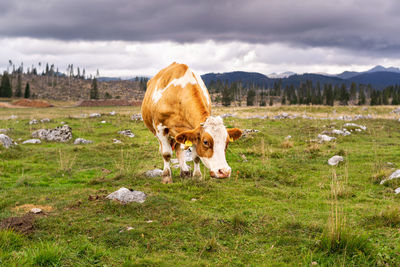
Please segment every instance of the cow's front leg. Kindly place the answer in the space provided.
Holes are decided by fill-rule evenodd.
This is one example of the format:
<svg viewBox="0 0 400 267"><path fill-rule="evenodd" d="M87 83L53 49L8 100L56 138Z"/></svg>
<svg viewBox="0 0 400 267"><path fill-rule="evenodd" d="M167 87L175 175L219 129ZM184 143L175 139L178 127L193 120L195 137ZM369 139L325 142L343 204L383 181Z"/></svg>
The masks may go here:
<svg viewBox="0 0 400 267"><path fill-rule="evenodd" d="M162 183L166 184L171 183L172 183L172 175L170 167L170 161L172 153L163 153L164 165L164 167L162 175Z"/></svg>
<svg viewBox="0 0 400 267"><path fill-rule="evenodd" d="M160 124L159 124L157 128L156 135L159 141L160 145L160 151L162 155L164 162L164 167L162 175L162 183L166 184L171 183L172 183L172 173L170 167L170 161L172 154L172 148L168 138L168 134L169 130L165 127Z"/></svg>
<svg viewBox="0 0 400 267"><path fill-rule="evenodd" d="M185 158L185 150L181 148L181 146L179 143L176 147L176 155L179 163L180 171L180 176L183 177L190 177L191 175L191 173L189 167L186 163Z"/></svg>
<svg viewBox="0 0 400 267"><path fill-rule="evenodd" d="M193 160L194 162L194 166L193 177L199 179L197 180L202 180L202 174L200 168L200 158L196 155Z"/></svg>

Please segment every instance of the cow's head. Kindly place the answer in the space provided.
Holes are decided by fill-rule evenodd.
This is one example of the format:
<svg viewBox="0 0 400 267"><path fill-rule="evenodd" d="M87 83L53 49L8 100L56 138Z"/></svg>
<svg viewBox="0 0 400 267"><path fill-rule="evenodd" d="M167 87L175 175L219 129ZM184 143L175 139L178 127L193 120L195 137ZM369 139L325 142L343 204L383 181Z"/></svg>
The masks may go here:
<svg viewBox="0 0 400 267"><path fill-rule="evenodd" d="M206 167L210 170L210 175L215 178L225 178L229 177L231 173L231 169L227 163L225 155L225 152L228 146L229 142L236 140L242 135L242 131L237 128L233 128L227 129L224 125L221 117L213 117L209 116L207 120L195 129L183 132L179 134L174 139L179 143L187 145L192 145L195 147L197 154Z"/></svg>

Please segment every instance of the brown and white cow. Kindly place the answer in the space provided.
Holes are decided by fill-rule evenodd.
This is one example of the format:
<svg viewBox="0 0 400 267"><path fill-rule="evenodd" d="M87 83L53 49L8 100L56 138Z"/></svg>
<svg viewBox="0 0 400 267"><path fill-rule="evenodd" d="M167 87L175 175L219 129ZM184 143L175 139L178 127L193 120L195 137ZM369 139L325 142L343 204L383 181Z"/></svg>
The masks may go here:
<svg viewBox="0 0 400 267"><path fill-rule="evenodd" d="M225 153L229 143L241 137L242 131L236 128L226 129L221 117L211 116L211 100L207 89L200 76L195 74L184 64L174 63L161 71L148 82L147 89L142 105L142 116L145 124L159 140L160 150L164 160L163 183L172 183L170 160L174 149L179 162L181 176L190 176L190 171L185 161L184 150L192 146L192 156L194 160L194 167L193 176L201 179L201 173L199 164L201 160L210 171L210 175L215 178L225 178L230 176L231 170L226 160Z"/></svg>

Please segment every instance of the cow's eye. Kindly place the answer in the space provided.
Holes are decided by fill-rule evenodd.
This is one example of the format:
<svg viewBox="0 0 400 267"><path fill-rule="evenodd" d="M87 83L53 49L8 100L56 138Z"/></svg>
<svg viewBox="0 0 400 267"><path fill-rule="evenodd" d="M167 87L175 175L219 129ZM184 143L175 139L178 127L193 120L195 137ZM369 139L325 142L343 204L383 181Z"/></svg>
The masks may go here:
<svg viewBox="0 0 400 267"><path fill-rule="evenodd" d="M206 146L208 146L208 141L207 140L203 140L203 144Z"/></svg>

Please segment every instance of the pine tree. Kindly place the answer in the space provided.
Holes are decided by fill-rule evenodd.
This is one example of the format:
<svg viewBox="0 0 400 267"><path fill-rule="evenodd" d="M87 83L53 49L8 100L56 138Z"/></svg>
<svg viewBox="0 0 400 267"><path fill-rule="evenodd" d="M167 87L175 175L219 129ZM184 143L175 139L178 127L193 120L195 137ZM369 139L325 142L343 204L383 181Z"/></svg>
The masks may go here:
<svg viewBox="0 0 400 267"><path fill-rule="evenodd" d="M92 84L90 92L90 99L98 99L99 97L98 87L97 83L97 79L95 77L92 82Z"/></svg>
<svg viewBox="0 0 400 267"><path fill-rule="evenodd" d="M350 88L350 100L353 101L356 99L357 87L356 83L352 82Z"/></svg>
<svg viewBox="0 0 400 267"><path fill-rule="evenodd" d="M342 84L340 90L340 98L339 98L341 105L346 105L348 104L349 96L349 95L346 88L345 84Z"/></svg>
<svg viewBox="0 0 400 267"><path fill-rule="evenodd" d="M1 84L0 97L12 97L12 90L9 76L7 72L4 72L2 77Z"/></svg>
<svg viewBox="0 0 400 267"><path fill-rule="evenodd" d="M255 91L252 89L248 91L247 96L247 106L253 106L254 104L255 95L256 95Z"/></svg>
<svg viewBox="0 0 400 267"><path fill-rule="evenodd" d="M222 91L222 105L225 106L230 106L231 104L231 93L229 89L228 85L225 85Z"/></svg>
<svg viewBox="0 0 400 267"><path fill-rule="evenodd" d="M366 103L366 98L364 90L365 89L360 86L359 98L358 99L358 105L365 105Z"/></svg>
<svg viewBox="0 0 400 267"><path fill-rule="evenodd" d="M15 92L15 96L18 97L22 97L22 88L21 73L18 73L17 80L17 87Z"/></svg>
<svg viewBox="0 0 400 267"><path fill-rule="evenodd" d="M24 98L30 98L30 87L29 82L27 82L25 87Z"/></svg>
<svg viewBox="0 0 400 267"><path fill-rule="evenodd" d="M326 98L326 105L328 105L333 106L334 104L334 96L332 86L331 84L328 84L326 88L326 94L325 92Z"/></svg>

